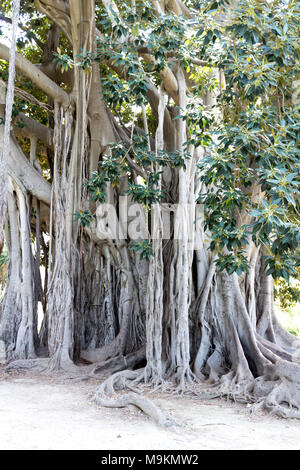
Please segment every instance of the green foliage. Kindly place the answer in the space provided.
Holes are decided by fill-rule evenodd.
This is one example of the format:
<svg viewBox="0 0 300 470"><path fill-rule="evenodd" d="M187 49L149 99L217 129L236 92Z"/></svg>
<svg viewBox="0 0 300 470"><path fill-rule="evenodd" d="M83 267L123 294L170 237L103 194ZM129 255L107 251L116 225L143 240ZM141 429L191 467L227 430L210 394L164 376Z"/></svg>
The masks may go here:
<svg viewBox="0 0 300 470"><path fill-rule="evenodd" d="M155 189L156 179L156 175L150 173L149 181L148 185L139 184L135 184L129 183L129 189L125 192L132 197L133 201L144 204L145 206L154 204L160 201L163 196L163 192L159 189Z"/></svg>
<svg viewBox="0 0 300 470"><path fill-rule="evenodd" d="M198 51L201 58L210 61L214 56L214 64L223 70L226 84L219 92L217 105L223 111L222 123L207 118L202 124L200 107L183 118L192 120L192 124L197 130L191 141L196 145L206 145L206 154L199 165L200 175L207 188L207 192L198 198L204 204L206 216L205 227L211 231L211 249L218 252L218 268L233 272L247 271L248 267L243 254L251 239L258 245L263 243L267 252L265 259L268 274L287 279L295 274L295 267L300 264L299 253L299 138L300 108L292 99L294 79L299 76L299 38L300 12L299 3L293 1L264 3L254 0L243 0L234 8L232 24L225 27L212 23L210 7L202 7L203 26L197 32ZM250 222L238 228L238 214L250 217ZM205 132L212 138L203 139ZM223 8L216 4L216 9Z"/></svg>
<svg viewBox="0 0 300 470"><path fill-rule="evenodd" d="M110 107L114 108L121 107L125 103L130 103L130 94L129 87L128 83L124 80L120 79L116 74L109 73L108 75L101 80L103 89L103 97L105 101Z"/></svg>
<svg viewBox="0 0 300 470"><path fill-rule="evenodd" d="M122 124L137 124L144 128L139 105L148 103L150 84L161 85L160 71L168 64L173 67L179 60L194 85L189 88L190 102L186 110L178 109L171 99L167 105L171 115L186 122L188 129L188 136L183 151L149 151L147 136L135 133L130 143L122 141L111 145L109 154L102 157L99 167L84 184L93 201L105 202L105 189L108 181L118 188L122 175L127 175L129 183L128 192L135 201L148 206L166 197L158 187L160 175L158 167L185 168L190 145L204 147L205 151L198 168L204 189L198 199L205 207L205 227L210 235L210 248L217 256L217 269L240 274L248 270L245 252L250 242L264 246L267 272L273 276L288 279L296 274L299 262L299 151L300 107L293 98L295 81L299 79L299 63L300 9L299 2L292 0L279 0L268 2L257 0L242 0L233 8L230 25L216 21L219 15L230 8L229 1L187 0L188 6L194 9L194 18L190 19L172 14L156 15L151 2L137 0L135 14L129 2L117 1L120 17L112 9L113 23L101 3L96 3L97 26L101 33L95 52L82 52L74 58L68 42L62 35L54 59L63 72L73 67L75 62L88 73L94 62L100 62L104 100ZM40 41L45 42L51 25L48 19L38 14L30 0L24 0L21 6L23 23ZM18 46L24 56L33 63L41 63L42 53L30 32L19 36ZM45 125L49 125L48 113L36 106L15 99L14 117L22 110ZM32 94L40 101L47 103L48 98L27 79L18 75L16 85ZM84 211L74 216L85 227L91 222L91 214ZM151 136L155 135L156 123L153 114L147 106L147 113ZM206 91L215 93L216 102L209 110L205 99ZM9 15L11 3L5 0L0 7L1 14ZM7 81L7 64L1 60L0 77ZM150 64L141 58L141 53L154 57ZM137 183L135 170L138 166L143 177ZM194 67L194 60L208 64L203 67ZM28 143L22 141L22 146L27 152ZM215 74L216 68L222 71L219 77ZM130 161L137 165L133 171Z"/></svg>
<svg viewBox="0 0 300 470"><path fill-rule="evenodd" d="M293 284L289 283L285 280L279 277L275 284L274 296L275 300L279 299L281 309L289 312L290 308L295 306L297 302L300 302L300 291L299 280L298 282L294 280Z"/></svg>
<svg viewBox="0 0 300 470"><path fill-rule="evenodd" d="M219 272L226 270L230 274L237 273L235 274L240 275L244 272L248 272L249 269L247 259L240 250L231 254L218 253L218 257L216 261L216 265Z"/></svg>
<svg viewBox="0 0 300 470"><path fill-rule="evenodd" d="M187 151L182 152L178 151L170 152L164 150L157 153L148 150L148 143L146 134L138 134L133 136L132 144L129 148L125 142L110 144L111 155L105 155L99 163L99 170L93 172L91 178L86 180L84 184L93 200L102 203L105 201L105 189L107 182L111 182L113 186L118 186L122 175L127 174L129 181L128 187L126 194L130 195L135 202L140 203L150 208L151 205L160 201L164 196L163 191L157 188L158 182L162 171L154 170L156 164L162 167L185 168L185 160L191 157ZM127 156L131 158L141 169L147 176L147 180L143 179L138 183L132 179L132 175L130 167L127 160Z"/></svg>
<svg viewBox="0 0 300 470"><path fill-rule="evenodd" d="M131 245L130 250L134 252L139 254L142 260L143 259L149 261L152 256L153 256L153 252L151 242L147 240L144 240L140 242L133 242L132 247Z"/></svg>
<svg viewBox="0 0 300 470"><path fill-rule="evenodd" d="M186 122L189 129L189 137L185 145L193 144L196 148L201 145L203 146L207 146L212 143L212 134L211 136L212 129L215 119L212 111L206 109L202 102L195 100L197 101L188 104L185 111L179 108L180 114L173 120L180 119ZM195 95L199 94L199 90L198 88L194 90Z"/></svg>
<svg viewBox="0 0 300 470"><path fill-rule="evenodd" d="M1 254L0 257L0 291L1 297L3 294L3 287L5 286L7 278L7 272L9 261L9 256L6 244L5 244Z"/></svg>
<svg viewBox="0 0 300 470"><path fill-rule="evenodd" d="M54 57L53 61L58 64L60 68L62 73L66 71L74 66L74 62L70 57L69 55L65 53L61 53L61 51L58 47L58 52L54 52Z"/></svg>
<svg viewBox="0 0 300 470"><path fill-rule="evenodd" d="M74 215L74 220L79 222L82 227L88 227L94 218L93 214L88 210L78 210Z"/></svg>
<svg viewBox="0 0 300 470"><path fill-rule="evenodd" d="M84 184L87 188L91 196L94 201L103 202L105 201L105 187L108 181L104 174L102 173L99 174L97 171L93 171L92 174L91 178L87 180Z"/></svg>
<svg viewBox="0 0 300 470"><path fill-rule="evenodd" d="M0 256L0 268L2 268L7 266L9 262L9 256L8 251L6 245L5 245Z"/></svg>
<svg viewBox="0 0 300 470"><path fill-rule="evenodd" d="M280 322L291 333L297 336L300 336L300 328L299 330L300 322L300 281L299 283L300 275L300 270L298 267L296 270L296 278L291 278L288 282L282 278L278 278L275 282L274 294L275 304L275 308L277 305L277 309L276 313L279 317Z"/></svg>

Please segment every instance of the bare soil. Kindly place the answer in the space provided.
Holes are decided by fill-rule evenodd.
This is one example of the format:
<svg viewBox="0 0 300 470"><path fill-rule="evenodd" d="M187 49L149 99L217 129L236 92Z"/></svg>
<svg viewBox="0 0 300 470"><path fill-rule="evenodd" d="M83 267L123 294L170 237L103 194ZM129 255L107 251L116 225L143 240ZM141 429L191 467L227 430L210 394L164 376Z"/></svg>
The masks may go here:
<svg viewBox="0 0 300 470"><path fill-rule="evenodd" d="M300 421L280 419L266 414L251 415L247 406L223 400L200 400L196 398L182 397L175 398L155 393L150 396L157 404L180 420L185 425L176 431L161 429L143 414L135 409L114 409L98 408L89 401L89 395L99 383L95 379L88 382L76 382L68 380L62 376L36 375L32 373L20 374L8 374L0 373L0 449L53 450L59 449L122 450L161 450L244 449L300 449Z"/></svg>

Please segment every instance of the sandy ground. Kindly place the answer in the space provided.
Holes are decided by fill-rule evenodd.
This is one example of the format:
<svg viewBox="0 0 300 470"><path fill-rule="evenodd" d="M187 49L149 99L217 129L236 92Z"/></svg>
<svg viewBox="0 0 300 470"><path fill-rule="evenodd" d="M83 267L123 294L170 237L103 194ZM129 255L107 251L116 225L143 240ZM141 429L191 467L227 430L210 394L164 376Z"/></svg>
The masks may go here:
<svg viewBox="0 0 300 470"><path fill-rule="evenodd" d="M295 420L284 420L267 415L251 416L245 405L220 400L204 401L189 397L172 398L155 395L154 401L165 410L170 412L184 423L184 427L176 431L165 430L158 427L140 412L126 409L121 410L98 408L87 400L90 393L96 387L96 382L67 383L60 377L37 376L26 374L0 376L0 449L33 449L54 450L58 449L123 450L157 450L161 449L174 450L229 449L300 449L300 422Z"/></svg>

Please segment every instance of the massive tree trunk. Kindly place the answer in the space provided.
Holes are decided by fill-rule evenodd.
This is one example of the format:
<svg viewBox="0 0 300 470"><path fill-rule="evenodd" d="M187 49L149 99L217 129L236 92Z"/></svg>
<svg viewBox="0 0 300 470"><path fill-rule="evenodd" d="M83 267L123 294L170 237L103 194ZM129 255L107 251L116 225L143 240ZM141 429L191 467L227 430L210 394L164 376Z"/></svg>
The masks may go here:
<svg viewBox="0 0 300 470"><path fill-rule="evenodd" d="M193 224L196 217L196 200L202 189L196 169L204 151L189 145L190 157L185 168L163 168L155 189L165 188L165 205L178 204L169 240L162 240L162 210L159 205L153 206L153 255L148 261L132 250L130 236L109 238L106 225L101 226L101 218L87 226L80 226L74 215L79 211L101 209L98 203L89 200L83 184L107 154L109 144L123 140L130 148L134 134L142 130L123 128L102 101L99 63L93 63L86 72L77 63L79 54L96 51L96 26L93 0L41 0L36 2L37 8L51 19L70 42L75 65L65 82L73 87L70 95L60 85L63 74L55 72L46 59L40 70L17 53L16 68L47 94L54 104L54 130L49 130L30 122L21 132L33 135L54 151L52 188L26 159L13 137L8 168L10 180L6 229L6 237L10 258L7 286L1 314L1 339L5 344L7 359L33 359L40 353L46 337L50 369L76 370L75 363L81 358L93 363L94 374L110 368L114 371L141 368L138 372L125 374L96 392L96 402L113 406L107 395L115 385L122 388L127 380L157 384L169 383L181 390L191 389L203 396L227 395L242 400L255 402L283 416L300 416L300 373L298 340L282 329L274 314L272 277L266 275L262 260L263 250L252 245L249 249L250 272L240 276L217 272L214 257L209 250L202 224ZM170 97L186 112L189 101L188 84L183 66L179 62L166 66L161 72L161 89L149 85L147 96L157 123L155 153L165 149L183 154L189 128L184 120L173 121L170 106L166 106L166 96ZM39 265L36 261L40 248L33 252L32 238L40 244L39 231L49 235L49 250L43 249L43 256L47 259L48 291L44 294L39 287ZM128 187L128 174L123 176L118 188L108 181L105 188L106 202L117 208ZM165 11L165 7L175 15L191 15L182 1L153 2L158 13ZM47 310L41 332L37 332L37 302L40 297ZM145 177L142 169L126 155L132 178ZM39 201L41 223L31 218L32 197ZM8 59L8 49L0 44L0 58ZM111 2L102 2L111 14ZM128 214L134 202L128 197ZM127 73L110 64L121 75ZM147 134L147 119L144 112L144 126ZM126 403L139 402L131 396Z"/></svg>

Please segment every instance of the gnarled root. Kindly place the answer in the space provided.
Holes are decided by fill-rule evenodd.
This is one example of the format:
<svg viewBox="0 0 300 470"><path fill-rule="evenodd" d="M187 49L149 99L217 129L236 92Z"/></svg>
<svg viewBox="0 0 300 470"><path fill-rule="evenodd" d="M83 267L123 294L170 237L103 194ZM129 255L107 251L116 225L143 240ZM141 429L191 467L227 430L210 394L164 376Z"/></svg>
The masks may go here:
<svg viewBox="0 0 300 470"><path fill-rule="evenodd" d="M232 371L228 374L222 377L221 385L216 387L216 391L220 392L220 396L224 396L240 402L252 403L250 410L252 414L264 410L283 418L300 418L300 365L283 360L278 359L275 364L268 364L265 368L265 374L252 380L241 380L238 374Z"/></svg>
<svg viewBox="0 0 300 470"><path fill-rule="evenodd" d="M54 367L57 363L54 357L50 358L48 357L46 358L42 358L19 360L15 360L10 362L5 368L5 372L17 371L22 372L30 371L50 373L58 371L63 372L74 372L77 374L83 374L84 368L76 365L70 361L59 362L59 367Z"/></svg>
<svg viewBox="0 0 300 470"><path fill-rule="evenodd" d="M19 372L32 371L41 372L47 369L49 361L49 359L47 358L37 358L39 359L16 360L9 363L5 368L5 372L10 372L14 371Z"/></svg>
<svg viewBox="0 0 300 470"><path fill-rule="evenodd" d="M127 369L133 369L136 365L140 363L146 359L146 353L145 346L137 351L129 354L125 356L121 355L114 357L103 362L92 366L93 368L90 375L93 376L97 376L109 370L111 374Z"/></svg>
<svg viewBox="0 0 300 470"><path fill-rule="evenodd" d="M161 410L148 398L139 394L134 391L117 397L118 398L112 398L112 396L116 395L116 391L124 390L126 388L133 390L131 384L136 381L139 381L142 373L141 370L134 371L126 370L115 374L105 381L97 388L92 397L93 402L100 406L112 408L121 408L133 405L142 411L156 422L159 426L168 427L178 426L179 424L176 420Z"/></svg>
<svg viewBox="0 0 300 470"><path fill-rule="evenodd" d="M280 359L279 361L266 367L266 375L255 380L252 394L256 400L255 404L251 407L251 411L254 412L265 409L272 413L284 418L300 418L300 366L297 364L288 362Z"/></svg>

